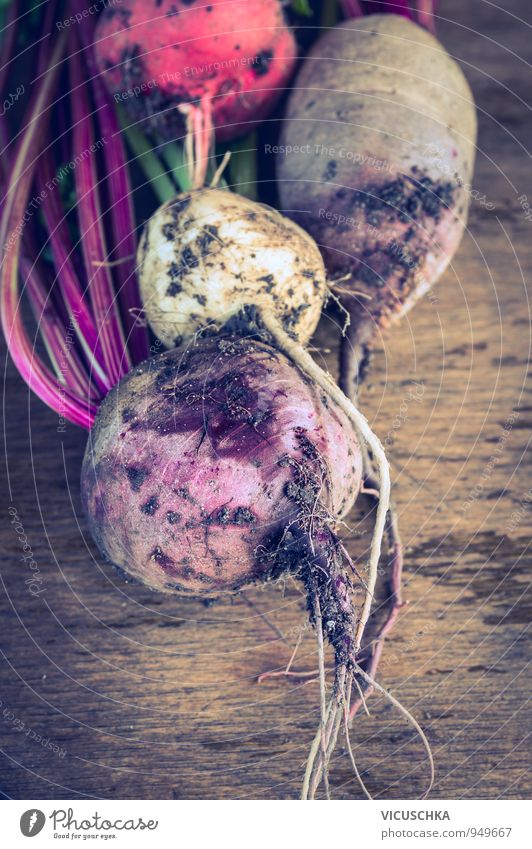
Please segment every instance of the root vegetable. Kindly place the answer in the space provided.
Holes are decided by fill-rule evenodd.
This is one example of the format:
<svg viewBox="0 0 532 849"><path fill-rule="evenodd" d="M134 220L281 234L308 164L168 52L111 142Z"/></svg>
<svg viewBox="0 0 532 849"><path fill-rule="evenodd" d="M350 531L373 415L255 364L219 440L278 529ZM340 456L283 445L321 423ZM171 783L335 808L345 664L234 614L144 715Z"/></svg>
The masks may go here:
<svg viewBox="0 0 532 849"><path fill-rule="evenodd" d="M215 337L194 343L185 352L174 351L157 356L134 369L111 391L103 403L88 441L82 472L82 496L93 536L108 560L154 589L204 595L235 591L258 580L265 580L287 569L300 569L302 549L309 545L334 550L334 522L347 513L360 489L361 459L357 438L343 411L306 380L301 371L282 354L262 342L246 338Z"/></svg>
<svg viewBox="0 0 532 849"><path fill-rule="evenodd" d="M287 332L305 345L316 328L327 292L326 276L322 258L314 240L298 226L272 208L227 191L216 189L206 189L181 195L159 208L146 225L139 243L137 261L141 293L145 311L152 329L168 348L176 346L189 339L200 329L218 329L248 305L273 310Z"/></svg>
<svg viewBox="0 0 532 849"><path fill-rule="evenodd" d="M169 352L130 371L103 401L89 439L82 470L82 495L91 530L104 555L155 590L205 595L233 592L256 580L268 580L287 570L305 583L311 621L316 625L320 662L322 721L317 745L312 748L305 781L305 795L313 795L328 766L342 717L347 722L354 673L371 682L356 660L371 601L389 492L389 472L381 447L362 415L300 345L311 331L296 315L291 324L279 301L293 297L286 288L288 271L301 288L311 275L283 265L281 247L275 247L275 270L279 292L270 298L252 285L237 307L254 308L257 325L269 333L277 348L255 338L221 336L195 339L186 350ZM60 36L31 106L29 122L15 156L7 193L11 200L2 217L2 233L16 232L8 241L1 289L4 327L13 357L32 388L69 419L90 428L103 391L133 363L148 339L129 313L136 310L136 292L133 285L122 300L125 326L139 334L130 358L114 298L116 281L106 272L132 258L129 254L108 260L101 226L92 237L83 231L84 258L90 301L79 327L80 347L70 357L72 370L58 382L34 359L18 316L17 267L23 272L37 317L47 311L44 339L52 364L66 351L61 326L81 292L73 264L61 277L57 312L46 308L51 289L21 253L21 234L15 227L24 212L39 152L50 140L33 116L48 113L66 41ZM352 602L350 560L336 536L336 523L349 510L360 487L362 436L379 462L381 493L370 557L367 595L359 618ZM112 229L121 246L130 244L131 216L122 146L114 142L107 161L118 173L105 188L118 206ZM75 141L92 150L93 118L82 80L79 51L74 49L70 61L74 93ZM95 159L80 174L81 231L99 222L101 199ZM307 243L298 260L315 255L313 296L323 300L321 262L314 246L295 226L277 222L291 242ZM90 343L94 321L105 338L105 367L95 394L83 357L99 366L100 349ZM326 705L324 636L334 648L336 671L331 701ZM100 125L113 129L112 111L99 85L93 89ZM53 243L54 259L69 254L62 230ZM45 223L55 233L59 211L52 207ZM43 161L38 178L45 181L51 162ZM34 253L31 232L24 235L24 246ZM199 323L191 313L188 336L192 336ZM127 265L118 281L126 286L129 276ZM253 263L244 263L246 274L252 275Z"/></svg>
<svg viewBox="0 0 532 849"><path fill-rule="evenodd" d="M243 325L253 307L253 320L270 334L275 346L270 355L273 360L285 354L327 411L341 410L352 437L357 433L356 464L351 468L359 483L363 457L370 449L378 466L379 496L362 611L354 611L350 579L342 560L345 550L334 537L332 525L354 501L347 492L342 493L339 511L324 501L323 482L330 480L330 468L345 469L345 432L343 427L336 450L344 453L329 464L327 445L313 446L299 424L283 428L285 433L304 433L306 461L302 475L299 456L283 449L282 469L296 470L297 483L306 481L308 495L304 496L270 459L267 463L270 494L266 505L255 495L257 525L234 534L239 548L233 548L215 528L220 506L214 471L210 479L218 499L204 517L205 477L202 473L198 489L201 511L194 505L191 529L200 527L198 549L186 560L187 574L195 587L200 553L207 558L201 580L216 583L208 591L233 591L253 580L267 580L285 568L305 581L310 617L317 631L322 701L322 725L331 720L337 730L320 735L321 750L310 754L304 793L312 797L326 774L343 713L349 709L353 676L373 598L390 493L389 468L381 445L356 407L318 366L303 347L318 320L326 285L318 247L272 209L222 191L209 189L189 193L162 207L146 225L138 250L139 277L146 313L154 331L168 343L188 340L205 327L228 329L230 317ZM202 426L199 445L203 445L212 429L210 403L226 404L224 369L216 366L214 383L200 395L194 385L185 384L186 391L202 410L208 397L207 411L195 427ZM294 380L281 399L282 416L297 422L316 418ZM334 648L336 669L332 703L325 705L324 634ZM158 544L153 548L145 529L134 526L149 558L167 562L166 550ZM253 404L240 400L239 368L231 376L247 422L254 421ZM259 382L268 396L280 383L274 373L262 373ZM256 487L257 473L253 466L242 475L246 485ZM186 463L181 465L187 480L193 476ZM108 535L113 545L120 536L112 529ZM229 467L233 475L239 470L232 457ZM195 465L197 448L193 441L190 451ZM286 502L295 494L298 509ZM269 436L258 447L269 450ZM301 309L307 324L298 327ZM238 492L243 480L237 479L234 491ZM260 413L259 420L269 422L271 418ZM259 486L263 486L264 475L258 474ZM213 387L220 387L222 395L215 395ZM143 410L142 421L151 419Z"/></svg>
<svg viewBox="0 0 532 849"><path fill-rule="evenodd" d="M288 572L305 584L310 618L318 634L323 718L308 760L302 798L312 798L326 774L342 718L347 724L354 673L384 693L418 731L430 755L428 743L416 720L360 667L357 661L361 621L353 604L351 576L342 562L343 548L335 533L336 522L350 510L359 488L362 468L360 445L345 411L286 356L258 339L219 336L194 342L187 350L164 353L133 369L106 397L90 435L82 467L82 497L92 534L104 556L126 572L156 590L206 596L234 593L258 581L265 582ZM325 635L334 649L335 675L331 701L326 703L324 644Z"/></svg>
<svg viewBox="0 0 532 849"><path fill-rule="evenodd" d="M230 318L245 325L251 311L253 320L270 334L276 347L285 353L325 395L341 408L360 438L372 451L377 465L381 489L370 555L367 591L356 639L358 649L369 612L375 584L390 490L389 469L383 449L364 417L333 381L314 361L302 346L316 326L323 302L325 287L322 262L316 244L297 227L268 207L220 190L200 190L181 197L174 207L163 206L146 225L139 247L138 258L141 292L147 316L154 330L176 344L213 325L218 328ZM180 282L186 271L187 283ZM171 320L163 322L166 312Z"/></svg>
<svg viewBox="0 0 532 849"><path fill-rule="evenodd" d="M243 134L250 126L268 116L283 91L294 67L296 56L294 36L284 21L281 3L275 0L212 0L207 5L191 0L123 0L119 7L111 5L104 9L98 21L95 43L96 60L115 99L121 103L135 122L145 118L149 126L168 138L173 138L184 130L183 118L177 107L182 104L202 103L202 108L211 112L218 140L229 140Z"/></svg>
<svg viewBox="0 0 532 849"><path fill-rule="evenodd" d="M336 278L335 290L349 316L341 344L340 385L347 396L357 402L359 384L364 376L368 348L379 327L386 327L405 314L438 279L454 256L466 224L476 139L476 114L471 92L461 70L435 38L412 20L434 31L433 3L395 3L382 10L400 13L358 17L378 4L341 3L346 13L357 17L329 30L315 44L305 61L289 98L281 136L278 172L281 207L318 240L329 274ZM390 546L390 605L387 619L361 663L373 682L384 640L402 606L401 581L403 554L396 512L392 505L386 519ZM362 444L364 481L379 498L381 486L370 451ZM351 703L351 716L361 707L364 696ZM363 687L369 683L359 674Z"/></svg>
<svg viewBox="0 0 532 849"><path fill-rule="evenodd" d="M464 232L469 198L467 190L473 167L476 132L475 110L471 92L460 68L433 36L403 16L384 14L349 20L328 31L316 43L303 64L288 103L281 141L285 149L298 144L300 153L278 157L279 189L282 207L291 210L289 214L314 236L321 248L329 273L344 278L338 289L351 313L357 344L371 340L377 325L385 326L403 315L436 281L450 261Z"/></svg>

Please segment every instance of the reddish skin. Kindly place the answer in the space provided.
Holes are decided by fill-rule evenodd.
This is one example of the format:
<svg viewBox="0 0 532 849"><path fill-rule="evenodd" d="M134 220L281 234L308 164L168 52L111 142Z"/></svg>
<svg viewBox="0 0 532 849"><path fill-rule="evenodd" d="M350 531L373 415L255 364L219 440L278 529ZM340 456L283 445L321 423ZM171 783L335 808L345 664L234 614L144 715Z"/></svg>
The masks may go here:
<svg viewBox="0 0 532 849"><path fill-rule="evenodd" d="M185 354L177 350L155 357L130 372L105 398L88 442L82 470L82 498L94 538L106 558L154 589L205 595L233 592L254 581L267 579L288 565L265 555L275 549L288 526L294 533L302 508L294 463L303 464L307 481L319 477L323 482L319 495L320 505L335 519L347 514L361 486L361 456L355 435L345 416L329 402L323 403L321 394L286 357L267 345L248 339L222 339L218 337L198 342ZM314 535L319 547L326 546L330 533L322 523Z"/></svg>
<svg viewBox="0 0 532 849"><path fill-rule="evenodd" d="M213 0L208 4L200 0L125 0L118 6L109 6L101 14L95 32L95 57L111 93L136 120L147 117L157 130L170 137L184 130L183 118L175 107L182 103L197 102L205 96L211 103L217 140L230 140L240 135L270 113L288 82L296 62L296 47L294 37L284 22L281 3L275 0ZM137 94L127 94L134 86L145 87Z"/></svg>

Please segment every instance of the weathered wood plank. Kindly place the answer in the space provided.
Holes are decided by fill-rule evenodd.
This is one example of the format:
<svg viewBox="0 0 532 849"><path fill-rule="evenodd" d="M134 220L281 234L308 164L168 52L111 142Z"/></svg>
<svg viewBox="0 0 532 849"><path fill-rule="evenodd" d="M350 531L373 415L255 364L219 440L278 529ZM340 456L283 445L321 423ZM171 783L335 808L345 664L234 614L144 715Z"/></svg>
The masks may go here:
<svg viewBox="0 0 532 849"><path fill-rule="evenodd" d="M389 443L404 537L408 548L405 595L409 601L385 653L380 679L420 718L435 750L437 782L433 795L444 798L519 798L527 795L527 699L525 635L531 619L530 596L526 596L530 562L529 468L525 456L532 416L527 377L531 322L526 292L532 264L532 223L526 221L517 196L532 195L529 143L532 127L530 108L531 31L516 16L532 21L528 3L508 0L504 10L485 3L442 2L441 38L462 62L475 90L480 114L480 148L474 186L495 208L473 201L469 231L453 264L436 291L437 302L426 301L380 341L363 404L379 435ZM295 585L255 590L250 596L284 634L283 640L240 598L207 608L199 603L163 597L123 582L98 557L79 509L78 478L85 436L73 427L57 434L57 417L31 398L9 362L5 376L7 473L9 484L0 531L3 546L1 735L3 742L1 792L15 798L123 797L188 798L294 797L298 793L303 763L317 720L317 683L278 678L257 685L258 674L285 664L300 632L302 639L294 669L311 671L316 664L313 634L305 626L304 599ZM379 796L411 797L421 793L427 773L420 746L387 706L372 698L372 718L359 716L352 737L369 789ZM30 574L6 508L13 502L41 573L40 596L32 597L25 582ZM341 748L332 771L336 797L360 796ZM361 557L368 543L370 526L357 507L350 518L352 553ZM329 320L324 320L318 339L333 367L335 341Z"/></svg>

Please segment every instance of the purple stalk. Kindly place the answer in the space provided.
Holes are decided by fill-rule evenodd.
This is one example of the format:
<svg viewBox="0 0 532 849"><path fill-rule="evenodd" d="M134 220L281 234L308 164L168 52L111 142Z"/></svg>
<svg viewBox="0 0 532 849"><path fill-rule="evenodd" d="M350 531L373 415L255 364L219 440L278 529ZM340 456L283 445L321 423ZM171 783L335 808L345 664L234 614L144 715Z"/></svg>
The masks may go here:
<svg viewBox="0 0 532 849"><path fill-rule="evenodd" d="M92 377L105 397L112 385L105 371L98 333L86 296L86 292L82 288L72 261L73 249L63 213L56 193L59 189L47 190L46 202L43 206L44 218L57 276L57 287L61 293L69 321L73 324L79 342L87 359ZM50 155L47 151L40 159L37 170L39 188L44 188L53 175L53 163Z"/></svg>
<svg viewBox="0 0 532 849"><path fill-rule="evenodd" d="M417 8L417 19L418 23L434 35L436 34L436 24L435 26L436 16L437 0L417 0L416 4Z"/></svg>
<svg viewBox="0 0 532 849"><path fill-rule="evenodd" d="M143 309L136 276L136 231L131 188L127 164L126 152L113 103L102 80L94 60L92 39L93 23L86 17L80 25L81 38L84 46L84 56L91 80L99 128L105 143L103 150L110 205L109 211L115 251L112 256L120 260L116 267L121 313L133 362L137 363L147 358L149 351L149 338L146 328L139 323L137 317ZM72 2L74 11L84 3Z"/></svg>
<svg viewBox="0 0 532 849"><path fill-rule="evenodd" d="M91 386L85 368L73 346L69 341L69 337L73 331L68 330L55 307L49 292L42 279L35 264L25 257L21 257L20 264L20 271L24 289L27 292L38 330L43 340L47 353L56 373L58 380L74 392L83 397L90 397L94 390ZM99 401L98 397L92 400Z"/></svg>
<svg viewBox="0 0 532 849"><path fill-rule="evenodd" d="M130 364L110 270L105 263L108 259L100 199L97 189L96 161L94 153L96 148L90 108L79 53L74 50L70 57L71 89L71 98L73 121L73 148L80 161L75 170L75 180L78 200L77 207L82 249L96 324L99 329L99 337L106 372L113 384L129 371Z"/></svg>
<svg viewBox="0 0 532 849"><path fill-rule="evenodd" d="M389 3L384 0L364 0L363 4L364 8L364 14L396 14L406 17L411 20L414 20L414 17L409 0L389 0Z"/></svg>
<svg viewBox="0 0 532 849"><path fill-rule="evenodd" d="M116 270L123 317L128 336L128 343L134 363L147 359L149 353L148 334L146 327L139 323L138 316L142 311L142 307L136 273L136 252L137 244L132 199L132 194L126 162L126 153L114 109L107 100L104 109L99 110L100 128L103 137L109 139L104 151L109 190L109 196L112 200L110 210L115 247L123 261L116 266ZM103 88L101 80L94 79L93 83L97 104L99 99L98 92L102 93Z"/></svg>
<svg viewBox="0 0 532 849"><path fill-rule="evenodd" d="M0 50L0 91L4 91L6 78L9 67L12 60L12 54L17 32L17 28L16 24L19 15L18 0L11 0L7 10L5 23L0 34L1 45Z"/></svg>
<svg viewBox="0 0 532 849"><path fill-rule="evenodd" d="M355 18L372 14L397 14L416 22L435 35L435 20L434 16L436 4L435 0L340 0L341 7L346 18Z"/></svg>
<svg viewBox="0 0 532 849"><path fill-rule="evenodd" d="M0 149L2 153L0 157L0 178L2 181L2 189L4 184L7 170L7 165L8 153L7 149L9 145L9 130L6 122L4 116L0 116Z"/></svg>
<svg viewBox="0 0 532 849"><path fill-rule="evenodd" d="M354 18L363 16L364 12L360 3L359 0L341 0L340 4L345 17L348 18Z"/></svg>
<svg viewBox="0 0 532 849"><path fill-rule="evenodd" d="M11 62L14 43L17 29L16 22L18 15L18 0L12 0L8 8L5 24L0 35L0 91L4 91L7 73ZM9 145L10 134L8 124L4 114L0 118L0 149L2 152L0 159L0 178L4 178L7 171L7 149Z"/></svg>
<svg viewBox="0 0 532 849"><path fill-rule="evenodd" d="M50 248L54 257L57 274L56 280L63 299L60 303L66 327L70 324L74 327L81 347L87 361L91 377L99 388L101 397L104 397L112 386L103 368L103 359L98 339L98 335L90 309L90 300L87 296L87 287L83 290L80 281L76 253L72 245L65 215L61 205L60 194L55 195L55 187L47 192L47 202L43 207L43 215L48 232ZM59 130L58 137L62 160L68 162L72 156L68 148L69 130L67 123L67 111L64 107L54 111L54 118L58 123ZM37 179L40 183L39 188L46 188L47 181L55 176L54 159L51 147L47 146L37 165ZM57 14L57 0L47 2L43 32L50 33L54 28L53 24ZM46 41L43 41L39 50L38 73L42 74L46 67L47 56ZM34 250L30 255L36 255Z"/></svg>
<svg viewBox="0 0 532 849"><path fill-rule="evenodd" d="M69 320L68 310L63 310L63 304L59 303L57 310L50 296L49 287L45 285L37 267L29 258L37 256L37 250L30 232L30 226L25 226L22 238L22 254L20 258L20 271L24 291L28 294L31 307L38 325L38 329L43 340L48 356L60 383L83 397L89 397L95 393L91 390L88 376L83 364L79 359L77 351L67 343ZM3 71L8 68L17 27L12 25L8 32L10 36L2 41L2 67L0 71L0 80L4 78ZM50 43L45 39L39 47L38 70L39 76L46 72L46 59ZM55 2L47 3L43 32L50 32L55 12ZM9 128L3 119L0 124L0 141L5 149L9 144ZM18 2L11 2L8 13L8 23L16 23ZM5 157L1 160L0 179L4 188L9 165Z"/></svg>
<svg viewBox="0 0 532 849"><path fill-rule="evenodd" d="M57 0L48 0L45 6L45 12L42 24L41 31L48 36L40 42L37 66L37 72L39 76L46 71L49 51L49 45L47 39L56 30L55 23L57 19L58 9L58 4Z"/></svg>
<svg viewBox="0 0 532 849"><path fill-rule="evenodd" d="M5 194L0 227L0 244L3 248L0 282L0 311L3 331L10 354L18 370L30 387L46 404L69 420L90 429L97 411L96 406L80 397L60 383L50 370L41 362L29 340L23 324L20 310L19 279L19 257L23 231L23 218L26 210L37 157L41 149L50 112L50 105L64 54L66 40L64 35L60 35L52 50L47 71L36 84L28 112L28 119L19 137L9 171L9 180Z"/></svg>
<svg viewBox="0 0 532 849"><path fill-rule="evenodd" d="M410 19L410 20L414 20L414 15L409 0L390 0L390 2L382 2L379 4L381 7L381 11L383 14L390 13L401 15ZM414 1L413 5L415 5L415 0Z"/></svg>

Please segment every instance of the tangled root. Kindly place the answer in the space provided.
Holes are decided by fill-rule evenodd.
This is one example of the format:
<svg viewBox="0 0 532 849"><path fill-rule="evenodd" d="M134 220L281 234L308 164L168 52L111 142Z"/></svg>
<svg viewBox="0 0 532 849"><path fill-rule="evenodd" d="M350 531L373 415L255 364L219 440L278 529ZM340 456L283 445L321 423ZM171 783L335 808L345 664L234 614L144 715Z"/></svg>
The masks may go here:
<svg viewBox="0 0 532 849"><path fill-rule="evenodd" d="M309 752L301 795L301 799L314 799L319 786L323 780L326 797L330 797L328 775L329 765L343 721L348 751L353 770L366 797L371 798L358 770L349 738L349 723L369 694L375 690L383 695L403 716L420 736L427 752L430 766L430 783L422 798L429 793L434 781L434 763L429 743L417 721L406 708L374 679L385 637L392 627L403 603L401 597L402 549L396 513L390 501L391 488L389 466L381 443L356 405L315 362L305 349L290 337L272 313L261 310L260 320L279 348L340 407L350 420L358 435L364 461L365 485L377 502L376 516L370 551L367 580L361 615L357 616L352 599L352 585L342 562L342 546L327 525L314 526L308 524L299 529L306 537L308 549L301 577L306 584L309 612L317 634L320 695L320 724ZM387 532L392 552L391 573L391 606L385 623L378 635L369 660L360 664L358 658L374 595L384 533ZM349 365L356 373L343 371L343 381L356 400L363 352L363 346L358 344L358 355L349 357ZM335 651L335 677L331 699L326 701L325 636ZM351 704L352 686L358 689L358 698Z"/></svg>
<svg viewBox="0 0 532 849"><path fill-rule="evenodd" d="M368 576L363 605L354 637L354 656L358 654L366 625L369 617L374 594L383 539L390 502L390 491L391 487L389 465L380 441L369 425L365 417L328 374L324 372L301 345L289 336L275 316L270 311L260 311L260 318L263 325L272 336L278 348L291 358L301 370L305 374L325 392L342 410L352 423L362 447L365 443L370 450L378 470L379 488L379 496L368 566Z"/></svg>
<svg viewBox="0 0 532 849"><path fill-rule="evenodd" d="M317 636L320 695L320 724L312 744L307 762L301 795L301 799L314 799L320 784L324 784L326 797L329 798L328 770L342 723L346 736L346 744L353 770L366 797L371 798L358 770L349 738L349 722L361 703L365 705L365 694L375 690L384 696L403 716L420 736L427 752L430 765L430 783L422 798L429 793L434 781L434 764L429 743L417 721L407 709L375 680L357 660L358 649L356 639L359 624L352 599L352 585L342 563L341 546L332 533L325 540L322 528L312 548L312 557L307 550L301 577L306 585L310 618L315 627ZM326 700L325 636L333 648L335 659L335 674L331 699ZM351 702L353 687L358 688L359 698L352 707ZM391 627L389 616L384 629Z"/></svg>

